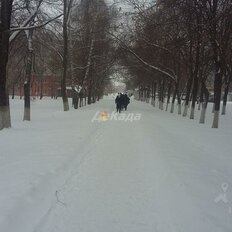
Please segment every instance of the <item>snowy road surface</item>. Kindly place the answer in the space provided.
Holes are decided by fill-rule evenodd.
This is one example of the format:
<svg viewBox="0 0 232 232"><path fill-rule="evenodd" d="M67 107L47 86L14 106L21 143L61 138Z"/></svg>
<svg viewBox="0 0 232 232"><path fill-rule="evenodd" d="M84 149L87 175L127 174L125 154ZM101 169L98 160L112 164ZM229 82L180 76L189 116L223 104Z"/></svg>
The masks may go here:
<svg viewBox="0 0 232 232"><path fill-rule="evenodd" d="M5 232L198 232L232 232L232 142L232 128L231 124L232 114L232 105L229 106L228 113L220 123L220 129L214 130L210 128L211 119L204 125L199 125L197 120L191 120L159 110L146 103L132 101L126 114L133 113L141 113L141 120L130 122L119 121L91 122L97 110L111 113L114 109L114 101L109 97L96 104L76 111L72 110L66 113L61 111L61 102L52 100L34 101L32 109L32 123L21 122L22 104L19 100L11 103L12 107L12 117L15 123L12 129L0 131L0 144L1 148L0 163L0 231Z"/></svg>

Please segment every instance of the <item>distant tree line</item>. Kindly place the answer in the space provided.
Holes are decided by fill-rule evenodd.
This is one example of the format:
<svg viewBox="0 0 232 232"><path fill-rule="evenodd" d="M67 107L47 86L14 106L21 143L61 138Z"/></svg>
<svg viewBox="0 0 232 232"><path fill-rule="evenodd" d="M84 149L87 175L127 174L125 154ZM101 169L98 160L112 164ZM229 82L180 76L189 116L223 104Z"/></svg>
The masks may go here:
<svg viewBox="0 0 232 232"><path fill-rule="evenodd" d="M9 103L9 91L14 92L14 86L20 83L24 89L24 115L23 120L30 120L30 100L31 80L33 73L42 78L44 74L49 73L55 76L60 84L64 112L69 110L67 91L67 86L72 87L72 104L75 109L84 105L93 103L100 99L103 94L105 86L109 84L109 78L113 65L115 57L114 52L115 48L112 45L112 40L107 33L114 19L112 15L114 11L104 0L30 0L0 0L0 129L6 128L11 126L10 110ZM43 97L42 90L40 98Z"/></svg>
<svg viewBox="0 0 232 232"><path fill-rule="evenodd" d="M172 113L177 102L178 108L178 113L185 117L189 114L191 119L195 118L196 102L201 110L200 123L204 123L209 99L213 97L214 105L213 109L214 117L212 128L218 128L221 99L223 99L221 114L226 114L227 97L230 89L232 77L232 2L227 0L161 0L151 1L125 0L130 5L129 12L125 11L124 6L115 3L110 6L103 0L0 0L0 129L11 127L9 100L9 90L13 91L15 85L21 83L24 88L24 115L23 120L30 120L30 100L31 78L34 73L41 77L47 73L52 73L60 84L64 112L69 110L67 91L67 86L72 88L72 106L76 109L86 104L94 103L103 95L105 87L110 84L110 77L112 73L122 70L128 87L139 89L139 99L151 99L153 106L158 98L159 108L168 110ZM44 97L41 91L40 98Z"/></svg>
<svg viewBox="0 0 232 232"><path fill-rule="evenodd" d="M131 19L125 30L120 29L118 34L113 34L119 45L121 65L127 66L128 74L127 84L132 87L139 88L139 96L143 99L145 95L152 97L152 103L154 106L156 95L158 98L159 106L162 110L165 98L166 100L166 111L170 102L171 106L170 112L173 113L176 100L178 104L178 113L187 116L190 107L190 119L194 119L194 114L197 101L201 107L201 116L200 123L204 123L208 100L211 92L214 98L214 119L212 125L213 128L217 128L219 121L220 103L223 98L222 114L226 114L227 97L232 79L232 1L224 0L172 0L174 1L165 0L149 1L148 5L142 4L141 1L133 0L127 0L134 10L131 14ZM184 108L182 113L182 99L184 99Z"/></svg>

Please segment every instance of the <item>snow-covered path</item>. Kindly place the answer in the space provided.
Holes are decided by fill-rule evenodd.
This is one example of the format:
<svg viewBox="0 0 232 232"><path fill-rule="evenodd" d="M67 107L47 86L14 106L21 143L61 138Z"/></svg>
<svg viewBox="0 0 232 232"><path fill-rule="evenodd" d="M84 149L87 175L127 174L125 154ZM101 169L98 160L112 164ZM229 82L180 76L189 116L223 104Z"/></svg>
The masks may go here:
<svg viewBox="0 0 232 232"><path fill-rule="evenodd" d="M63 147L58 144L62 141L59 132L54 141L58 154L68 156L48 161L50 166L39 170L43 173L42 177L37 179L38 183L34 183L34 192L22 192L21 201L16 205L3 217L0 231L9 232L76 232L167 232L226 232L232 230L232 215L230 209L232 198L232 193L230 189L226 192L229 202L215 203L215 198L222 192L221 184L226 183L231 187L232 170L231 170L232 158L230 154L232 150L231 137L231 129L223 125L217 132L209 127L200 125L195 121L188 120L158 110L145 103L133 101L130 105L128 113L142 113L141 121L127 122L122 121L90 122L96 111L105 111L110 112L114 109L113 99L108 98L95 105L66 116L70 122L50 122L50 131L57 130L57 126L61 128L70 127L63 135L69 137L71 148ZM3 135L5 139L12 134L8 132ZM82 139L76 142L80 135L77 131L81 131ZM76 123L73 122L78 116L80 120ZM37 150L35 141L33 149ZM31 131L30 125L27 130Z"/></svg>

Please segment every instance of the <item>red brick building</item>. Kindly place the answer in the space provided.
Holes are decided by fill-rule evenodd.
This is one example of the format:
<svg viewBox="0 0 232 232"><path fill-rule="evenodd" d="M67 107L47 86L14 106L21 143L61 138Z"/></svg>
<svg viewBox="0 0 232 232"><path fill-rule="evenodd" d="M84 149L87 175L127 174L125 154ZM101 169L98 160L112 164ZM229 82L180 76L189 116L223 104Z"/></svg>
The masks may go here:
<svg viewBox="0 0 232 232"><path fill-rule="evenodd" d="M56 77L55 79L54 76L47 75L42 77L42 78L36 75L33 75L31 81L31 96L40 97L42 92L42 96L53 97L55 97L57 93L57 91L60 86L59 82L58 84ZM14 86L14 95L17 96L23 96L24 94L24 92L23 87L24 89L23 83L19 83Z"/></svg>

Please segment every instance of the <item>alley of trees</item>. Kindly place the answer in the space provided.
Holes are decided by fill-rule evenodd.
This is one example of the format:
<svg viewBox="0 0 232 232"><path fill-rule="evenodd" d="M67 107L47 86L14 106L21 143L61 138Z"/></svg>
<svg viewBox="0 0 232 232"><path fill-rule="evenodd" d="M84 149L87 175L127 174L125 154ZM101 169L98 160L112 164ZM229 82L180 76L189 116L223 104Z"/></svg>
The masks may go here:
<svg viewBox="0 0 232 232"><path fill-rule="evenodd" d="M173 112L176 105L178 106L178 114L194 120L195 110L201 110L200 123L204 123L209 99L213 98L214 105L213 110L214 118L212 124L212 128L218 128L220 114L226 114L227 99L232 78L232 0L153 0L148 1L130 0L125 1L87 0L0 0L0 129L11 127L9 96L14 97L14 85L22 85L24 92L24 115L23 120L30 120L30 94L32 75L40 77L48 73L56 77L56 81L60 85L64 112L69 110L68 98L66 88L71 85L72 91L72 106L76 109L85 105L95 103L103 96L105 88L111 84L114 73L121 73L124 77L128 89L138 89L138 100L150 101L154 107L158 99L159 109ZM44 96L41 90L40 99Z"/></svg>

